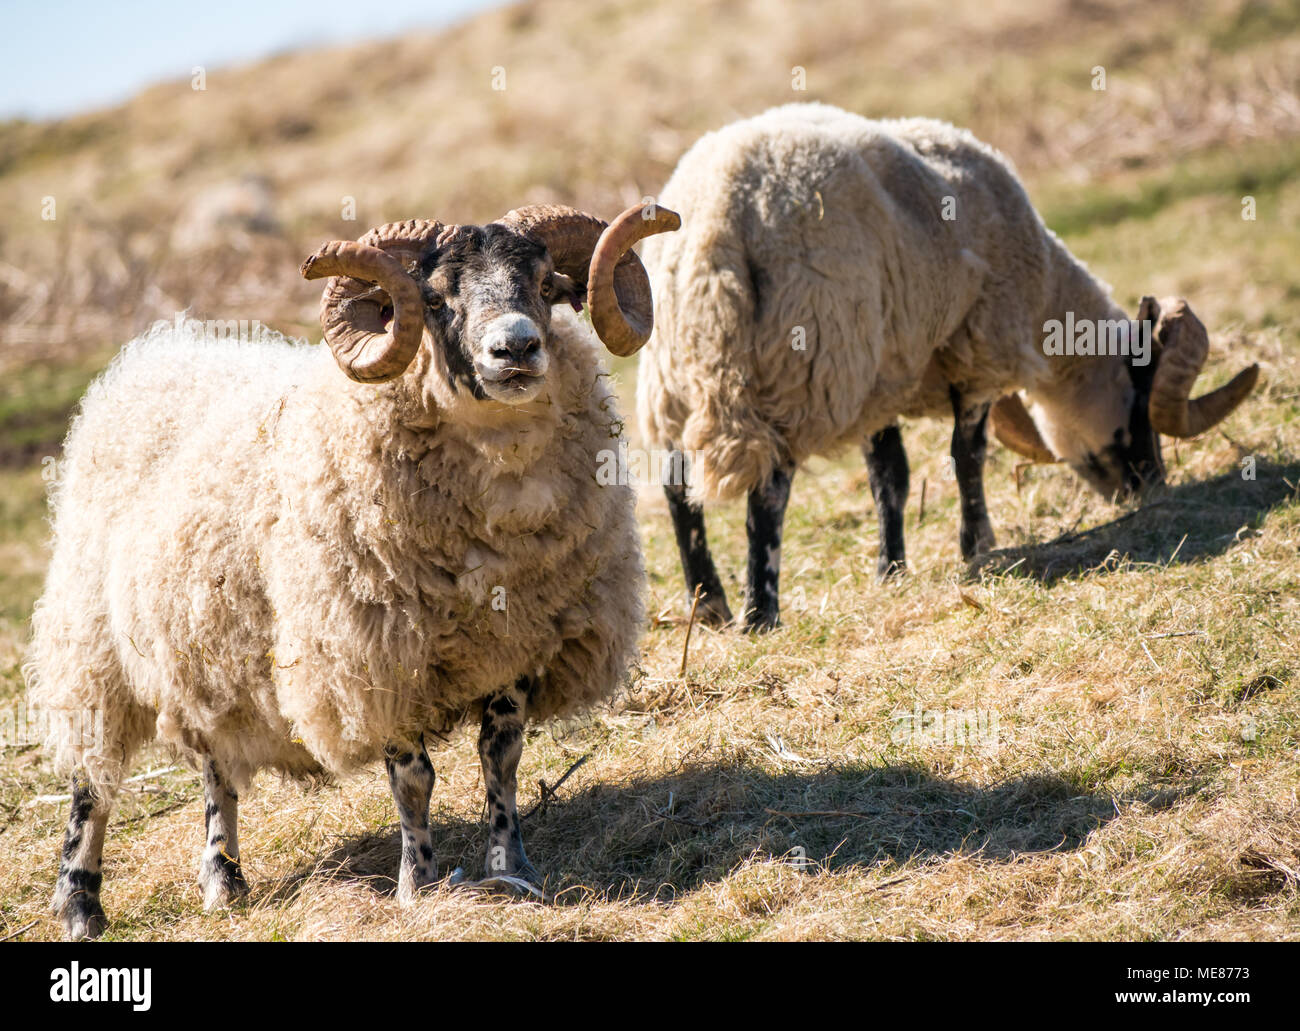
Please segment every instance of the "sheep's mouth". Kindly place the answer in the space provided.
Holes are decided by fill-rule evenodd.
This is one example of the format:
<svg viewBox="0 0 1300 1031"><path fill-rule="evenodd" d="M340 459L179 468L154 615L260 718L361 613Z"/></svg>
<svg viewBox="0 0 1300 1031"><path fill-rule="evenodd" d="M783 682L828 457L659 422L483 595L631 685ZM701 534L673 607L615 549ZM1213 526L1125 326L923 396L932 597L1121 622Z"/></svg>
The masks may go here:
<svg viewBox="0 0 1300 1031"><path fill-rule="evenodd" d="M477 370L484 383L501 387L513 386L517 388L523 388L535 384L543 378L544 374L518 366L493 367L478 365Z"/></svg>
<svg viewBox="0 0 1300 1031"><path fill-rule="evenodd" d="M484 393L489 399L513 403L522 403L533 399L543 388L545 377L544 373L513 365L492 367L475 364Z"/></svg>
<svg viewBox="0 0 1300 1031"><path fill-rule="evenodd" d="M540 379L543 374L520 367L508 367L497 369L488 369L480 366L480 374L485 380L495 383L506 383L522 379L529 380Z"/></svg>

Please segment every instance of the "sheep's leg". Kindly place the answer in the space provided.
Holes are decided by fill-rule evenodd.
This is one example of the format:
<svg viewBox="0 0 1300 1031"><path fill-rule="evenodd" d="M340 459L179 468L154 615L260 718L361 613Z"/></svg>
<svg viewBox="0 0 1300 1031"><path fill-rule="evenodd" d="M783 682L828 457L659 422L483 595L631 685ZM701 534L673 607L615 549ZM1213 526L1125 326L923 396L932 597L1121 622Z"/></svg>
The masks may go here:
<svg viewBox="0 0 1300 1031"><path fill-rule="evenodd" d="M892 425L874 434L863 449L867 465L870 485L876 507L879 526L880 548L877 564L877 575L882 581L906 573L903 515L909 489L909 466L899 426Z"/></svg>
<svg viewBox="0 0 1300 1031"><path fill-rule="evenodd" d="M436 776L421 737L420 741L391 744L385 748L385 759L390 785L400 818L402 846L397 896L403 906L414 901L418 890L436 881L436 867L429 818L429 804Z"/></svg>
<svg viewBox="0 0 1300 1031"><path fill-rule="evenodd" d="M100 902L102 852L105 832L112 802L111 798L101 798L82 775L74 773L71 784L71 808L63 845L61 861L51 908L60 919L70 941L97 937L104 931L105 915Z"/></svg>
<svg viewBox="0 0 1300 1031"><path fill-rule="evenodd" d="M990 402L970 403L964 400L955 387L949 387L954 416L954 430L950 447L960 498L961 518L960 543L963 559L968 560L994 547L995 540L985 503L983 473L987 447L986 425Z"/></svg>
<svg viewBox="0 0 1300 1031"><path fill-rule="evenodd" d="M669 483L663 485L674 528L689 596L693 598L696 588L700 588L699 601L696 611L696 619L704 625L720 626L730 622L732 617L707 541L703 507L687 500L687 489L685 483ZM684 469L680 451L673 450L671 468Z"/></svg>
<svg viewBox="0 0 1300 1031"><path fill-rule="evenodd" d="M248 892L248 886L241 869L237 826L238 798L237 793L215 759L206 757L203 767L203 776L205 800L205 846L200 863L199 881L204 893L205 909L211 910L225 905Z"/></svg>
<svg viewBox="0 0 1300 1031"><path fill-rule="evenodd" d="M486 789L489 827L489 842L485 866L486 877L514 876L539 886L543 880L525 855L516 803L516 772L521 755L529 679L525 678L485 700L478 746Z"/></svg>
<svg viewBox="0 0 1300 1031"><path fill-rule="evenodd" d="M779 578L781 545L784 517L795 469L793 463L776 468L767 483L749 494L747 518L748 554L747 578L744 606L744 629L748 632L762 632L779 626Z"/></svg>

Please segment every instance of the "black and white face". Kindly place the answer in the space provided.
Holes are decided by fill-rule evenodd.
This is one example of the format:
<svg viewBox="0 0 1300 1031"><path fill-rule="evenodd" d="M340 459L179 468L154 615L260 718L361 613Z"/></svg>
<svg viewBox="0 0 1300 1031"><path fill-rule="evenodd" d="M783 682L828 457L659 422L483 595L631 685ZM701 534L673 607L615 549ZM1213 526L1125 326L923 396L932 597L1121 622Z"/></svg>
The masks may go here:
<svg viewBox="0 0 1300 1031"><path fill-rule="evenodd" d="M1129 427L1116 427L1111 442L1079 457L1066 460L1072 469L1099 493L1111 500L1124 500L1137 495L1147 487L1163 482L1165 475L1158 437L1151 431L1147 412L1134 408Z"/></svg>
<svg viewBox="0 0 1300 1031"><path fill-rule="evenodd" d="M453 389L465 389L475 398L519 405L534 400L543 392L550 363L551 305L567 302L580 309L585 293L571 278L556 271L546 247L501 225L464 226L426 260L423 286L426 324L435 343L435 358Z"/></svg>
<svg viewBox="0 0 1300 1031"><path fill-rule="evenodd" d="M1147 487L1164 482L1165 474L1159 437L1152 426L1149 413L1151 381L1154 374L1154 362L1143 367L1127 366L1132 391L1127 407L1127 424L1113 428L1111 442L1098 450L1087 454L1081 463L1070 462L1076 472L1103 495L1118 500L1123 500L1139 494Z"/></svg>
<svg viewBox="0 0 1300 1031"><path fill-rule="evenodd" d="M1034 397L1031 413L1041 436L1051 450L1098 493L1111 500L1122 500L1140 493L1145 488L1164 481L1165 474L1159 437L1151 425L1149 410L1150 390L1156 362L1140 367L1121 360L1097 363L1091 376L1077 380L1073 391L1056 397Z"/></svg>

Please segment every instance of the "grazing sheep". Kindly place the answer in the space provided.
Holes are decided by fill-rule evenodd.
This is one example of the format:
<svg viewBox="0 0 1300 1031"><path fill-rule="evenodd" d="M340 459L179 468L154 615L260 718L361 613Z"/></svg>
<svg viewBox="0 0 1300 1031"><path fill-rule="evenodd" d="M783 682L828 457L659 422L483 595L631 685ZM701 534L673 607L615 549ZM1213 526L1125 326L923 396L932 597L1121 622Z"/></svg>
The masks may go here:
<svg viewBox="0 0 1300 1031"><path fill-rule="evenodd" d="M1227 415L1253 388L1258 369L1247 369L1221 390L1191 402L1188 394L1208 352L1204 329L1181 303L1167 311L1145 365L1131 354L1143 341L1102 284L1045 227L1005 158L964 131L927 119L871 121L820 103L782 106L704 136L685 154L659 198L682 213L686 231L648 243L645 254L654 289L658 328L641 361L637 402L647 444L693 454L689 483L665 487L689 590L701 588L701 617L716 625L732 618L705 536L702 501L748 494L749 556L743 619L746 629L767 629L779 623L778 585L782 523L794 471L805 459L853 444L863 446L880 522L882 576L904 565L902 509L908 490L908 466L896 420L901 415L948 413L955 419L952 453L962 500L961 546L967 557L993 544L981 483L990 403L1023 387L1033 400L1033 419L1014 398L999 408L998 430L1027 448L1064 460L1100 492L1117 494L1163 477L1157 433L1193 436ZM1109 327L1113 354L1044 353L1049 321ZM1151 302L1142 317L1153 322L1160 314Z"/></svg>
<svg viewBox="0 0 1300 1031"><path fill-rule="evenodd" d="M643 622L643 571L630 487L596 484L597 456L620 436L611 390L589 335L569 312L552 318L551 305L589 303L597 334L615 354L632 354L649 336L651 308L646 272L629 248L640 238L677 227L674 213L631 208L611 225L573 209L534 205L481 228L412 221L387 225L354 242L329 243L303 264L307 278L329 277L320 317L332 354L266 333L248 341L206 341L193 330L164 327L130 344L88 392L67 440L62 480L54 497L54 550L26 671L32 702L49 713L99 712L103 739L89 744L52 718L51 744L61 765L74 769L72 811L53 903L72 938L102 930L100 863L105 824L123 772L139 746L156 736L203 772L208 830L199 876L210 907L246 890L236 833L237 794L261 767L306 779L384 758L401 822L400 900L436 879L427 809L434 778L425 738L477 719L489 817L488 874L541 882L524 853L514 795L525 721L576 713L611 695L627 672Z"/></svg>

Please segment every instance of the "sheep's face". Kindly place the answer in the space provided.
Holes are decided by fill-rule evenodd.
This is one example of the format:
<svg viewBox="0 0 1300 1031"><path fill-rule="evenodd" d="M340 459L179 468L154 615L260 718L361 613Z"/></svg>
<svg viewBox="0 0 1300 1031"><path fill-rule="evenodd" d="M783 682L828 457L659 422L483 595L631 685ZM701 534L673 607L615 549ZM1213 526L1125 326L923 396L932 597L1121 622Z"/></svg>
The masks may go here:
<svg viewBox="0 0 1300 1031"><path fill-rule="evenodd" d="M585 293L571 278L556 271L546 247L497 223L483 227L462 227L429 258L423 287L426 324L433 340L435 364L453 388L467 391L476 398L521 405L542 394L551 360L551 305L569 302L579 309Z"/></svg>
<svg viewBox="0 0 1300 1031"><path fill-rule="evenodd" d="M1112 500L1125 500L1139 494L1147 487L1164 482L1165 474L1159 438L1151 426L1147 405L1149 393L1135 390L1128 412L1128 423L1113 427L1109 443L1086 450L1083 454L1067 460L1073 470L1100 494Z"/></svg>
<svg viewBox="0 0 1300 1031"><path fill-rule="evenodd" d="M1109 499L1120 500L1136 495L1145 488L1164 481L1165 475L1159 437L1152 426L1148 409L1154 363L1140 368L1121 360L1097 363L1091 376L1077 383L1079 389L1065 396L1036 397L1032 412L1040 433L1050 450L1096 491Z"/></svg>

